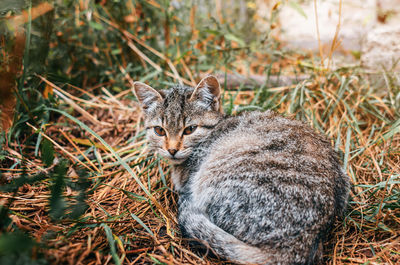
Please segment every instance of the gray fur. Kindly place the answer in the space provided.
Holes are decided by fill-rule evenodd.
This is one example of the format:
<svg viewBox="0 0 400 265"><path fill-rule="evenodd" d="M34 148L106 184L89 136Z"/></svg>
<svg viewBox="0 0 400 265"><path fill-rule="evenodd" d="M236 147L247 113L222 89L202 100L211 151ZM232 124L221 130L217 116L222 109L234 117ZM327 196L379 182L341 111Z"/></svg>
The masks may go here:
<svg viewBox="0 0 400 265"><path fill-rule="evenodd" d="M342 169L337 153L332 149L329 140L314 131L307 125L299 121L284 118L271 111L244 113L235 117L226 116L218 111L219 97L219 86L212 77L206 77L195 90L199 97L192 96L194 88L178 86L161 93L162 101L156 101L153 110L145 112L145 119L147 134L151 148L167 158L174 164L172 179L180 195L179 202L179 222L184 236L201 240L223 258L239 263L272 264L315 264L321 256L321 245L335 218L343 214L346 206L349 189L349 179ZM174 158L164 149L175 141L180 142L179 149ZM159 137L154 132L153 126L161 126L167 131L167 136ZM182 135L184 128L193 124L199 127L190 135ZM137 86L134 93L138 94Z"/></svg>

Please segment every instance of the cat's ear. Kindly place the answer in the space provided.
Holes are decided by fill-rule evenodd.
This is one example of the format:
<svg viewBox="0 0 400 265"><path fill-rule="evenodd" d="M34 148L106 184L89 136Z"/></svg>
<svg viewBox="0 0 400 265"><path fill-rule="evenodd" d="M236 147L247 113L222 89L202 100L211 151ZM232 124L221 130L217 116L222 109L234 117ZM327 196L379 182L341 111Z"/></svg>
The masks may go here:
<svg viewBox="0 0 400 265"><path fill-rule="evenodd" d="M145 84L140 82L134 82L132 90L136 97L139 101L141 107L145 113L149 113L155 109L158 103L162 102L163 98L161 94L153 88L148 85Z"/></svg>
<svg viewBox="0 0 400 265"><path fill-rule="evenodd" d="M196 87L193 93L190 98L190 101L195 101L201 106L208 109L221 112L221 105L220 98L221 90L219 82L215 76L209 75L202 79Z"/></svg>

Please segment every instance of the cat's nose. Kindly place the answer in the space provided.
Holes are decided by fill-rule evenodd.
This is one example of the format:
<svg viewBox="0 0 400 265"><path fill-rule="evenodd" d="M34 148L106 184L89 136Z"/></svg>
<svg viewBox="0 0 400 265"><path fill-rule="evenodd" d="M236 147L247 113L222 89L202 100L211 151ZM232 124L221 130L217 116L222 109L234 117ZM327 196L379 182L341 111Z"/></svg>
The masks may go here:
<svg viewBox="0 0 400 265"><path fill-rule="evenodd" d="M168 151L173 157L177 152L179 150L173 149L168 149Z"/></svg>

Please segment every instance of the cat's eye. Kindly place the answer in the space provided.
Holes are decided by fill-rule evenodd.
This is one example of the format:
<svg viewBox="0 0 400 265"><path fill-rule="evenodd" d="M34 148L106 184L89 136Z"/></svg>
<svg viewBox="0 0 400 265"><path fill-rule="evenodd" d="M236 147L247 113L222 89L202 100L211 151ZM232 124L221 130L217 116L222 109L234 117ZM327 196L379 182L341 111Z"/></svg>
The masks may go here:
<svg viewBox="0 0 400 265"><path fill-rule="evenodd" d="M189 126L184 129L183 134L186 135L192 134L197 128L197 126L193 125L191 126Z"/></svg>
<svg viewBox="0 0 400 265"><path fill-rule="evenodd" d="M166 134L165 130L161 127L159 126L158 126L154 127L154 129L155 133L159 136L165 136Z"/></svg>

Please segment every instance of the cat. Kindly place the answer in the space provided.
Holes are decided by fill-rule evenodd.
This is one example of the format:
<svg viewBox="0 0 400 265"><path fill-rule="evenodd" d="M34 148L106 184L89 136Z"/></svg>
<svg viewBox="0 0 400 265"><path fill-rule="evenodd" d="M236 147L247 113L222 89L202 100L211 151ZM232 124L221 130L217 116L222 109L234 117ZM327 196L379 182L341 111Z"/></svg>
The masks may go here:
<svg viewBox="0 0 400 265"><path fill-rule="evenodd" d="M179 85L168 90L158 91L143 83L134 82L133 91L139 102L144 115L145 126L150 149L168 159L173 166L171 177L175 188L179 194L178 211L178 219L183 236L196 239L212 249L217 255L232 262L245 264L317 264L322 256L322 244L335 218L343 216L347 203L349 192L349 178L342 168L338 155L332 148L329 140L316 132L309 126L302 122L282 117L272 111L258 112L246 112L236 116L229 116L222 113L220 84L214 76L206 76L195 88Z"/></svg>

